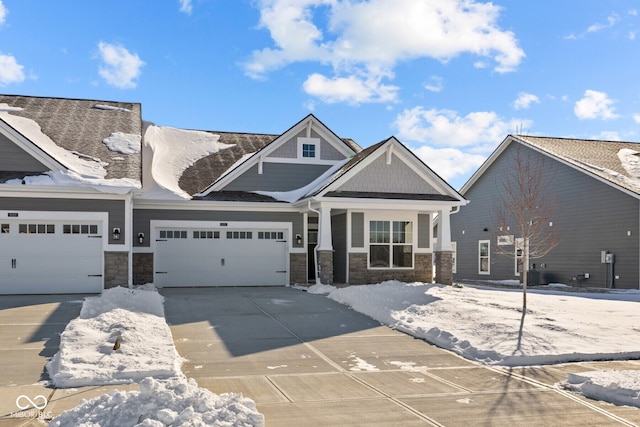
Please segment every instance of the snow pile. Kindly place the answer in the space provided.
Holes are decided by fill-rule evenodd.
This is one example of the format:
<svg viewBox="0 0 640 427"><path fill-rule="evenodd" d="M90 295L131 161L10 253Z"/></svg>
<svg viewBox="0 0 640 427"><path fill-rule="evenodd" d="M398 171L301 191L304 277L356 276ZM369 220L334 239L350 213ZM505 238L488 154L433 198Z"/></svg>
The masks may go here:
<svg viewBox="0 0 640 427"><path fill-rule="evenodd" d="M624 405L640 407L640 371L628 370L624 370L618 371L615 370L611 371L596 371L577 374L573 373L568 373L568 380L559 385L572 391L580 393L590 398L598 400L604 400L617 405Z"/></svg>
<svg viewBox="0 0 640 427"><path fill-rule="evenodd" d="M140 152L141 148L141 135L124 133L120 132L110 133L110 135L102 141L110 151L112 151L128 155Z"/></svg>
<svg viewBox="0 0 640 427"><path fill-rule="evenodd" d="M8 104L4 103L0 103L0 112L9 112L22 111L23 109L24 108L9 106Z"/></svg>
<svg viewBox="0 0 640 427"><path fill-rule="evenodd" d="M83 401L79 406L62 414L51 422L48 426L61 427L65 426L88 427L99 426L103 427L142 426L154 427L171 426L265 426L264 416L257 411L254 401L238 394L228 393L217 395L206 389L199 388L194 380L187 381L179 378L163 381L147 378L140 382L140 391L122 392L117 390L89 401Z"/></svg>
<svg viewBox="0 0 640 427"><path fill-rule="evenodd" d="M109 111L127 112L131 112L131 110L130 109L114 106L107 105L103 104L97 104L92 108Z"/></svg>
<svg viewBox="0 0 640 427"><path fill-rule="evenodd" d="M59 350L47 365L47 369L52 382L56 387L75 387L91 385L117 384L136 382L146 377L167 378L181 375L181 359L175 349L170 330L163 317L162 297L154 290L117 287L103 291L103 296L87 298L81 310L80 316L69 323L61 335Z"/></svg>
<svg viewBox="0 0 640 427"><path fill-rule="evenodd" d="M620 149L617 155L623 167L628 174L634 179L640 179L640 152L630 149L624 148Z"/></svg>
<svg viewBox="0 0 640 427"><path fill-rule="evenodd" d="M107 164L97 159L79 153L68 151L58 145L42 132L41 127L33 120L9 114L6 109L1 109L0 114L0 119L6 122L41 149L52 157L67 169L49 172L45 175L26 177L23 182L31 185L88 186L97 190L123 194L141 186L139 181L130 179L106 179L107 172L105 168ZM22 180L11 180L6 184L22 184Z"/></svg>
<svg viewBox="0 0 640 427"><path fill-rule="evenodd" d="M640 324L640 311L638 307L640 292L636 291L597 294L554 291L528 291L528 309L523 321L521 291L516 289L487 289L389 281L375 285L353 286L331 290L329 297L392 327L457 353L466 358L490 365L520 366L591 360L640 358L640 347L628 337L638 336L635 325Z"/></svg>
<svg viewBox="0 0 640 427"><path fill-rule="evenodd" d="M147 175L145 181L149 183L141 197L148 199L188 199L192 197L179 187L179 180L184 171L200 159L235 145L219 143L219 135L201 131L184 130L168 127L160 127L150 124L146 129L144 136L145 143L143 157L148 159L144 166Z"/></svg>

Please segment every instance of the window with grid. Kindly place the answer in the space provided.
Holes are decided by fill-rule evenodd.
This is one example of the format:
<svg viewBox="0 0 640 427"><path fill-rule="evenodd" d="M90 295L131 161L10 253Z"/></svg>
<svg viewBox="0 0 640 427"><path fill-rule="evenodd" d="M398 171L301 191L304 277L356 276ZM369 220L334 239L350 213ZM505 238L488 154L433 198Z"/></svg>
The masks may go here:
<svg viewBox="0 0 640 427"><path fill-rule="evenodd" d="M370 221L369 256L369 264L371 268L411 268L413 265L413 225L411 221Z"/></svg>
<svg viewBox="0 0 640 427"><path fill-rule="evenodd" d="M316 156L316 148L315 144L302 144L302 156L308 158L315 158Z"/></svg>

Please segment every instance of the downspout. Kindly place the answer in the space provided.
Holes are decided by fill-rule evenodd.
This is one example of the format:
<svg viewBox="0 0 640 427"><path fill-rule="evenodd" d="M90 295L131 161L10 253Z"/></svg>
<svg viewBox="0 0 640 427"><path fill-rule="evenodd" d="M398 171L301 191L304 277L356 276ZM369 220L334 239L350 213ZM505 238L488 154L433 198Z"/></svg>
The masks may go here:
<svg viewBox="0 0 640 427"><path fill-rule="evenodd" d="M320 285L320 281L318 273L318 252L317 254L319 243L319 239L317 239L316 245L314 248L314 266L315 280L315 284ZM321 214L320 211L316 210L311 207L311 202L309 199L308 204L308 209L313 212L317 214L319 219ZM320 236L319 229L318 231L318 237ZM318 220L318 223L320 223L320 220Z"/></svg>
<svg viewBox="0 0 640 427"><path fill-rule="evenodd" d="M127 231L126 235L127 239L126 238L128 249L128 276L127 283L129 288L133 287L133 219L133 207L132 200L133 196L131 192L129 192L125 201L125 228Z"/></svg>

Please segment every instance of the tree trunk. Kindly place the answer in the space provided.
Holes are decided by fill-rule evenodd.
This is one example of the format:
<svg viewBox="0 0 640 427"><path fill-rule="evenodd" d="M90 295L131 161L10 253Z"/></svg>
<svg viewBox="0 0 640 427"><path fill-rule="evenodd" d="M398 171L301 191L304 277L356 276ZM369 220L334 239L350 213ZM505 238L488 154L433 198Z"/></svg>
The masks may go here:
<svg viewBox="0 0 640 427"><path fill-rule="evenodd" d="M523 284L522 282L523 288L523 303L522 307L523 313L526 311L527 303L527 297L526 299L527 293L527 285L528 277L527 270L523 270L522 274Z"/></svg>

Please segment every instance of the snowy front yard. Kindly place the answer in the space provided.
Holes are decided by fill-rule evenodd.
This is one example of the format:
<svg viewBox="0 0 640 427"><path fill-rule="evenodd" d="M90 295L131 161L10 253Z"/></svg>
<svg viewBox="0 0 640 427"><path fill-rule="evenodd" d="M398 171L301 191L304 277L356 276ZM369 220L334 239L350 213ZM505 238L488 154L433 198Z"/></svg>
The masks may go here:
<svg viewBox="0 0 640 427"><path fill-rule="evenodd" d="M332 286L316 285L309 288L309 292L323 294L391 327L457 353L468 359L489 365L523 366L578 361L639 359L640 354L640 290L579 293L562 291L561 285L543 290L529 290L527 297L527 313L522 315L522 291L518 289L493 289L464 286L460 287L389 281L375 285L352 286L338 289ZM562 386L596 399L627 405L640 406L640 371L598 371L570 375Z"/></svg>
<svg viewBox="0 0 640 427"><path fill-rule="evenodd" d="M521 366L577 361L640 359L640 309L640 291L611 291L599 293L562 292L562 288L528 291L528 311L523 315L521 289L490 289L389 281L380 284L337 288L323 284L301 289L310 293L323 294L389 326L457 353L466 358L488 365ZM140 392L114 392L81 404L52 421L51 425L103 426L230 425L262 426L265 422L252 400L233 393L217 395L186 379L180 369L181 360L173 345L170 331L164 319L163 299L151 285L136 289L116 288L105 291L102 296L85 299L80 317L70 322L61 337L60 350L47 366L53 384L59 387L140 382ZM560 385L594 398L618 404L640 406L640 371L596 371L569 375L567 381Z"/></svg>

